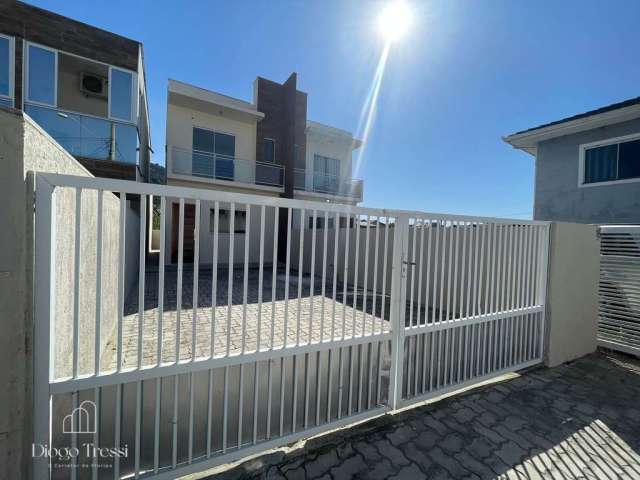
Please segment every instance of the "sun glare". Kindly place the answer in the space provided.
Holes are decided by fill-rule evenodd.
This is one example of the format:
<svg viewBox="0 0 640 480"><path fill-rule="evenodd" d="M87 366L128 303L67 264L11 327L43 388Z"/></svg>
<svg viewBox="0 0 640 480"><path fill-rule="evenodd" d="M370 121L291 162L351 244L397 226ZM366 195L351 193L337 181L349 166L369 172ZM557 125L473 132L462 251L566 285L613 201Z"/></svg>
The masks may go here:
<svg viewBox="0 0 640 480"><path fill-rule="evenodd" d="M372 129L374 121L383 78L390 53L392 49L392 44L406 34L412 23L412 11L404 0L391 0L382 11L378 18L378 25L380 33L384 36L385 42L368 91L360 113L360 118L357 131L359 137L362 141L362 145L358 152L354 167L354 174L357 175L363 163L370 133Z"/></svg>
<svg viewBox="0 0 640 480"><path fill-rule="evenodd" d="M396 41L405 35L411 24L411 13L407 4L401 0L393 0L392 3L388 4L381 13L378 20L379 29L387 41L390 42Z"/></svg>

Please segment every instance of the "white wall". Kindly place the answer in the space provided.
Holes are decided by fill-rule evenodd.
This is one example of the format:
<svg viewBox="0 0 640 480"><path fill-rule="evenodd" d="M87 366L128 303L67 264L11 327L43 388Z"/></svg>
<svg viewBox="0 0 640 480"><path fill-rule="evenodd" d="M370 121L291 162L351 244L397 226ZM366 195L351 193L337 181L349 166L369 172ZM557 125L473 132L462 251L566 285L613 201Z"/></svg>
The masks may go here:
<svg viewBox="0 0 640 480"><path fill-rule="evenodd" d="M89 96L82 92L80 88L80 78L81 72L94 74L107 79L109 75L109 69L106 65L79 58L71 55L60 53L58 58L59 63L58 70L58 107L73 111L97 116L105 118L108 116L108 100L107 96L101 97Z"/></svg>
<svg viewBox="0 0 640 480"><path fill-rule="evenodd" d="M314 162L314 155L316 154L340 160L341 166L340 174L342 180L351 178L352 174L352 151L353 139L347 136L341 137L323 134L322 132L312 128L308 128L306 136L307 140L306 149L306 179L307 185L312 185L313 180Z"/></svg>
<svg viewBox="0 0 640 480"><path fill-rule="evenodd" d="M0 192L3 208L0 212L0 245L0 318L3 334L0 338L1 369L0 380L5 387L0 392L0 405L12 407L0 411L0 431L4 432L0 439L0 479L28 478L27 471L31 464L30 447L32 436L31 424L33 377L33 272L34 238L33 177L28 176L30 171L60 173L88 177L92 175L25 114L0 109L0 156L3 166L0 176ZM56 375L70 374L73 306L75 223L75 192L60 188L55 192L56 212L55 278L56 292L54 300L56 331L55 347ZM96 210L97 200L95 192L84 192L82 197L80 295L80 374L92 371L94 335L96 286ZM105 191L103 207L103 255L102 282L103 332L101 344L105 351L117 317L117 296L119 201L114 194Z"/></svg>
<svg viewBox="0 0 640 480"><path fill-rule="evenodd" d="M256 154L256 120L243 122L220 115L215 115L171 104L168 104L167 117L167 127L166 134L168 175L171 175L172 147L176 147L188 150L192 149L193 126L235 136L235 154L237 158L255 162ZM255 176L255 167L251 165L251 170L246 172L247 178ZM236 170L242 166L237 165Z"/></svg>
<svg viewBox="0 0 640 480"><path fill-rule="evenodd" d="M600 261L600 241L597 234L597 226L554 222L551 231L549 274L547 301L546 355L545 364L552 367L578 358L596 350L597 344L596 340L598 313L598 288Z"/></svg>
<svg viewBox="0 0 640 480"><path fill-rule="evenodd" d="M201 201L201 208L199 265L211 265L213 257L213 236L210 211L215 208L214 202ZM250 206L250 218L248 222L249 234L249 263L254 265L259 263L260 245L260 232L261 210L260 206ZM273 256L274 220L275 211L273 207L265 207L264 263L271 263ZM170 265L172 253L172 233L173 225L172 204L179 204L179 199L167 199L166 240L165 262ZM218 265L228 265L229 257L230 233L218 233ZM234 264L244 264L244 247L246 234L234 233ZM246 204L236 204L236 210L246 210ZM229 209L228 204L220 203L219 209Z"/></svg>

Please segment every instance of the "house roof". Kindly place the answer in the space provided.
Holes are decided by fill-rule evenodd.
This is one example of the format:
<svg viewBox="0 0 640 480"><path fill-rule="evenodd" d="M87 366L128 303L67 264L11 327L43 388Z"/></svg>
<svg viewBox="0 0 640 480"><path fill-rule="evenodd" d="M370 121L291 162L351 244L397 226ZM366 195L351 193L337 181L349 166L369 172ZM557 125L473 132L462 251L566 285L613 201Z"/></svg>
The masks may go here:
<svg viewBox="0 0 640 480"><path fill-rule="evenodd" d="M535 155L537 150L537 144L541 141L575 133L629 120L640 118L640 96L630 99L615 103L582 113L520 131L504 137L503 140L514 147Z"/></svg>
<svg viewBox="0 0 640 480"><path fill-rule="evenodd" d="M556 125L570 121L588 117L594 115L619 109L625 107L640 104L640 97L637 97L623 101L615 103L582 113L544 124L514 133L514 135L532 131L551 126Z"/></svg>
<svg viewBox="0 0 640 480"><path fill-rule="evenodd" d="M217 115L224 115L242 121L261 121L264 117L264 113L258 111L256 105L248 102L212 91L180 81L169 79L168 88L168 99L169 103Z"/></svg>
<svg viewBox="0 0 640 480"><path fill-rule="evenodd" d="M319 134L325 136L335 138L342 141L351 142L353 150L358 148L363 144L362 140L354 138L351 132L314 121L307 120L306 131Z"/></svg>

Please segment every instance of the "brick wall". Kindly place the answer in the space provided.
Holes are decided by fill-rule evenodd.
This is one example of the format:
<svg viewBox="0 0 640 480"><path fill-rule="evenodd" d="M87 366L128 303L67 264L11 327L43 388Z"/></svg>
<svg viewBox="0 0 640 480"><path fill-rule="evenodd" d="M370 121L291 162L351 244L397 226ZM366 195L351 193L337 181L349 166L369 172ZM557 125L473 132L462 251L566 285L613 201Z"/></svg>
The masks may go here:
<svg viewBox="0 0 640 480"><path fill-rule="evenodd" d="M138 62L139 42L91 26L51 12L16 1L1 1L0 6L0 32L16 37L16 44L23 43L18 40L23 39L92 59L134 71L138 70ZM20 81L16 81L16 86L21 84L21 70L22 62L16 59L16 75L20 69Z"/></svg>

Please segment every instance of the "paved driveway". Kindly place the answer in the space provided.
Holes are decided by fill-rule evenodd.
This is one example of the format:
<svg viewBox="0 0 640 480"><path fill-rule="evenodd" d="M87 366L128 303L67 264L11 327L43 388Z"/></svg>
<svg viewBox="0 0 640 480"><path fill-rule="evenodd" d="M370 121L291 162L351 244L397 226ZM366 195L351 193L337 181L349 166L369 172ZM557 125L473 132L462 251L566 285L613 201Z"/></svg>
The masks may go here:
<svg viewBox="0 0 640 480"><path fill-rule="evenodd" d="M389 478L424 479L499 478L530 479L623 479L640 478L640 361L624 356L599 353L554 369L538 369L511 380L495 384L395 415L388 415L358 426L313 439L303 445L259 457L208 479L263 478L384 479Z"/></svg>
<svg viewBox="0 0 640 480"><path fill-rule="evenodd" d="M210 357L212 339L214 346L213 356L234 355L244 352L255 352L259 337L260 349L281 348L287 335L287 345L301 344L316 343L323 339L355 336L389 330L388 305L382 319L380 294L374 311L371 292L367 296L366 308L363 307L363 296L360 290L354 309L352 287L348 285L346 297L343 284L336 284L336 298L335 309L333 302L333 285L327 280L323 296L321 277L314 278L313 293L310 276L304 275L299 289L297 272L291 273L287 292L284 268L277 273L275 293L273 297L271 266L264 272L262 290L262 307L259 302L259 277L257 269L250 269L245 288L243 269L234 268L230 304L228 270L219 269L217 278L214 303L212 299L212 274L210 268L202 268L198 276L198 290L196 316L193 309L194 272L186 268L183 274L180 325L180 360L186 360L192 357L194 342L196 357ZM143 328L142 366L154 365L157 360L158 302L158 272L150 269L145 275L145 298ZM172 267L165 272L162 324L162 358L164 362L174 362L177 333L177 273ZM138 359L138 286L134 285L126 303L123 324L123 367L136 367ZM115 368L116 347L114 338L108 354L103 357L102 371ZM196 341L192 342L194 317Z"/></svg>

